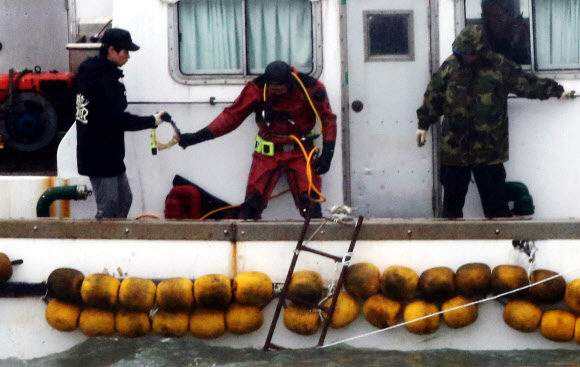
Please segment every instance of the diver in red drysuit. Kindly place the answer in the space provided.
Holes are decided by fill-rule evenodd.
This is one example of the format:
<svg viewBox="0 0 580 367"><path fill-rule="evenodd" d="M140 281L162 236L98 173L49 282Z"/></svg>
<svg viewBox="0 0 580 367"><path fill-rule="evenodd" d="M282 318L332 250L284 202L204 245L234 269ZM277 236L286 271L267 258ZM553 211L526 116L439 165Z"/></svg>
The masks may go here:
<svg viewBox="0 0 580 367"><path fill-rule="evenodd" d="M320 203L311 201L307 174L306 159L300 147L289 135L299 138L309 154L314 147L314 137L313 132L316 122L316 115L309 100L296 77L302 82L322 122L323 151L312 164L312 181L317 190L321 189L321 175L329 170L334 151L337 130L336 123L336 115L332 112L324 85L313 77L300 73L283 61L274 61L267 66L264 74L247 83L238 98L206 127L194 133L180 134L179 145L183 148L224 135L236 129L254 111L259 128L253 160L248 179L245 200L241 207L240 217L244 219L259 219L281 174L285 172L296 205L303 217L309 212L311 218L318 218L322 216ZM317 194L311 193L312 199L318 199Z"/></svg>

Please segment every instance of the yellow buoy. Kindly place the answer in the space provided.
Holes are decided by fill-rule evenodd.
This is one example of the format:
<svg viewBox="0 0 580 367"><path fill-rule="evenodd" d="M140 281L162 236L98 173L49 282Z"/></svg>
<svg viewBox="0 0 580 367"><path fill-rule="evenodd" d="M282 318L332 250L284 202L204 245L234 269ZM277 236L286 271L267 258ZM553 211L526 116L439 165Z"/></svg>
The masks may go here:
<svg viewBox="0 0 580 367"><path fill-rule="evenodd" d="M500 294L527 286L529 283L527 272L523 267L514 265L501 265L494 268L492 272L492 289L495 294ZM507 295L507 297L514 298L522 298L527 296L527 289L526 289Z"/></svg>
<svg viewBox="0 0 580 367"><path fill-rule="evenodd" d="M220 337L225 333L226 329L225 315L224 311L220 310L198 307L192 312L190 319L189 328L190 331L195 337L203 339L214 339Z"/></svg>
<svg viewBox="0 0 580 367"><path fill-rule="evenodd" d="M312 271L298 271L293 274L288 292L291 297L307 302L316 303L323 297L323 284L321 275L319 273Z"/></svg>
<svg viewBox="0 0 580 367"><path fill-rule="evenodd" d="M259 272L245 272L237 275L234 279L232 289L236 302L247 305L255 306L259 306L271 300L273 292L273 282L267 274Z"/></svg>
<svg viewBox="0 0 580 367"><path fill-rule="evenodd" d="M407 322L439 312L439 310L435 304L424 302L426 301L419 300L408 304L404 311L404 321ZM439 326L439 315L435 315L405 325L405 328L410 332L414 334L430 334L435 332Z"/></svg>
<svg viewBox="0 0 580 367"><path fill-rule="evenodd" d="M379 269L374 264L368 263L359 263L352 265L348 268L345 280L345 287L348 292L355 297L366 299L376 294L380 291L380 283L381 275Z"/></svg>
<svg viewBox="0 0 580 367"><path fill-rule="evenodd" d="M152 329L158 334L167 337L181 337L187 334L189 326L189 322L190 316L188 312L169 312L160 310L153 316Z"/></svg>
<svg viewBox="0 0 580 367"><path fill-rule="evenodd" d="M121 336L133 338L143 336L150 332L151 328L151 323L148 312L138 312L122 309L117 312L115 319L115 326L117 331Z"/></svg>
<svg viewBox="0 0 580 367"><path fill-rule="evenodd" d="M553 304L562 300L565 294L566 288L566 282L562 276L558 276L548 281L534 285L533 284L555 276L558 273L547 270L539 269L534 271L530 275L530 282L533 286L528 289L529 298L534 302L548 304Z"/></svg>
<svg viewBox="0 0 580 367"><path fill-rule="evenodd" d="M83 334L89 337L98 337L96 336L107 337L115 334L115 314L113 311L94 308L86 308L81 311L79 319L79 325Z"/></svg>
<svg viewBox="0 0 580 367"><path fill-rule="evenodd" d="M129 310L144 312L148 312L153 308L155 300L156 288L157 288L154 282L148 279L130 277L123 280L120 285L119 292L119 301L120 305Z"/></svg>
<svg viewBox="0 0 580 367"><path fill-rule="evenodd" d="M232 296L231 280L224 275L215 274L201 276L194 281L194 291L195 301L203 306L218 307L224 307L230 303Z"/></svg>
<svg viewBox="0 0 580 367"><path fill-rule="evenodd" d="M232 303L229 307L226 313L226 325L232 334L247 334L259 329L263 323L263 316L262 312L258 307L242 305L238 303Z"/></svg>
<svg viewBox="0 0 580 367"><path fill-rule="evenodd" d="M403 266L389 266L383 273L381 280L381 291L386 297L397 301L404 301L409 300L415 297L419 276L414 270Z"/></svg>
<svg viewBox="0 0 580 367"><path fill-rule="evenodd" d="M541 335L550 340L559 342L562 341L569 341L573 339L574 335L576 320L575 316L569 312L561 310L547 310L543 315L540 324Z"/></svg>
<svg viewBox="0 0 580 367"><path fill-rule="evenodd" d="M510 300L507 304L504 310L503 317L504 320L507 325L516 330L524 332L532 332L536 330L542 317L542 310L536 305L528 301L516 299L517 300Z"/></svg>
<svg viewBox="0 0 580 367"><path fill-rule="evenodd" d="M49 302L45 313L45 317L49 325L58 330L68 332L76 330L78 326L81 309L78 305L69 304L56 299L54 299Z"/></svg>
<svg viewBox="0 0 580 367"><path fill-rule="evenodd" d="M491 290L491 270L488 265L479 263L472 263L461 266L456 272L456 286L458 293L466 297L479 299L480 298L484 298Z"/></svg>
<svg viewBox="0 0 580 367"><path fill-rule="evenodd" d="M580 317L577 317L576 319L575 326L574 339L577 344L580 344Z"/></svg>
<svg viewBox="0 0 580 367"><path fill-rule="evenodd" d="M285 308L284 315L284 324L286 328L295 333L302 335L311 335L316 333L320 326L320 319L318 311L317 311L292 304Z"/></svg>
<svg viewBox="0 0 580 367"><path fill-rule="evenodd" d="M81 288L81 295L84 302L91 306L103 308L108 308L116 305L118 300L118 293L120 282L118 279L107 274L91 274L84 279Z"/></svg>
<svg viewBox="0 0 580 367"><path fill-rule="evenodd" d="M359 315L360 307L358 303L349 293L345 292L341 292L338 297L334 312L329 326L333 328L342 328L348 325L354 321ZM330 308L332 300L330 297L324 304L325 307ZM322 311L322 315L325 319L328 317L327 312Z"/></svg>
<svg viewBox="0 0 580 367"><path fill-rule="evenodd" d="M436 267L424 271L421 275L418 282L418 289L423 298L430 301L446 300L454 296L456 291L455 284L455 274L453 270L447 267Z"/></svg>
<svg viewBox="0 0 580 367"><path fill-rule="evenodd" d="M474 304L467 306L469 304L473 302L473 300L461 296L457 296L443 303L442 307L442 311L446 311L448 312L443 313L443 318L446 324L451 328L460 328L465 327L475 322L478 317L478 307ZM451 309L458 307L456 310L447 311Z"/></svg>
<svg viewBox="0 0 580 367"><path fill-rule="evenodd" d="M161 281L157 286L156 295L157 303L160 309L168 311L189 311L194 302L193 287L193 283L190 279L184 278L171 278Z"/></svg>
<svg viewBox="0 0 580 367"><path fill-rule="evenodd" d="M575 279L567 285L565 292L565 301L570 309L575 312L580 312L580 279Z"/></svg>
<svg viewBox="0 0 580 367"><path fill-rule="evenodd" d="M7 255L3 254L5 253L0 253L0 283L8 281L11 277L13 273L13 267L11 262Z"/></svg>
<svg viewBox="0 0 580 367"><path fill-rule="evenodd" d="M401 310L401 304L398 302L385 297L381 294L377 294L368 298L363 305L363 314L366 320L372 325L381 329L395 325L398 321L398 315Z"/></svg>
<svg viewBox="0 0 580 367"><path fill-rule="evenodd" d="M81 272L75 269L67 268L59 268L52 271L47 280L47 287L50 294L59 299L70 302L82 302L81 291L81 287L85 277Z"/></svg>

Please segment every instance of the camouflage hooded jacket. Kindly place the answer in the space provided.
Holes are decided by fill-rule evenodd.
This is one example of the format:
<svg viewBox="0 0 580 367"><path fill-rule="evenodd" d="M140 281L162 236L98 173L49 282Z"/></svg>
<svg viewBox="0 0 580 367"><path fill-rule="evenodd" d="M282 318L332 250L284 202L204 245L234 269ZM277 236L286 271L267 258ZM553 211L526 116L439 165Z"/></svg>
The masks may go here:
<svg viewBox="0 0 580 367"><path fill-rule="evenodd" d="M440 116L444 115L440 137L440 145L442 164L456 166L488 165L502 163L508 160L509 152L507 100L509 92L521 97L544 100L552 96L560 97L565 89L552 79L542 79L525 72L517 65L503 56L491 51L487 45L482 26L467 26L458 36L453 44L454 54L445 60L439 69L433 76L424 95L423 105L417 110L419 129L427 130L431 124L437 122ZM462 61L462 55L472 55L476 53L479 57L475 63L469 64Z"/></svg>

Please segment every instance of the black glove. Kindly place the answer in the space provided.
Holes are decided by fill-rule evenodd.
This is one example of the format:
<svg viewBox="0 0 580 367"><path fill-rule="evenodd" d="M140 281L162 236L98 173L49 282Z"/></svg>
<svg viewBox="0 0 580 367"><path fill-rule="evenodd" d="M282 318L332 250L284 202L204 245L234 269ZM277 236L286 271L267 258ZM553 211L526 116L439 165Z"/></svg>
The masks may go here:
<svg viewBox="0 0 580 367"><path fill-rule="evenodd" d="M206 127L194 133L187 133L179 135L179 140L178 144L184 149L189 146L193 145L210 140L215 138L212 132Z"/></svg>
<svg viewBox="0 0 580 367"><path fill-rule="evenodd" d="M560 98L564 92L564 87L558 84L557 85L553 87L550 95L554 97Z"/></svg>
<svg viewBox="0 0 580 367"><path fill-rule="evenodd" d="M334 152L335 141L323 141L323 147L322 154L318 158L313 164L313 167L316 173L320 175L325 173L329 171Z"/></svg>

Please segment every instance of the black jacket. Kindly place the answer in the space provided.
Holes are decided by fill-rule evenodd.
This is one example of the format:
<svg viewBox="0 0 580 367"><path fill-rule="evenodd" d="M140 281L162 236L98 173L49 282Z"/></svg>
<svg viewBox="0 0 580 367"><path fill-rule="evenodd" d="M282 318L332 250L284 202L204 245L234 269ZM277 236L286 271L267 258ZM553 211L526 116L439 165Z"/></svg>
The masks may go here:
<svg viewBox="0 0 580 367"><path fill-rule="evenodd" d="M155 120L153 116L142 117L126 112L127 104L124 85L118 80L123 76L122 71L113 63L100 55L86 60L80 65L75 80L76 105L77 149L77 162L79 174L95 177L108 177L122 174L126 169L123 161L125 154L124 131L135 131L155 127Z"/></svg>

